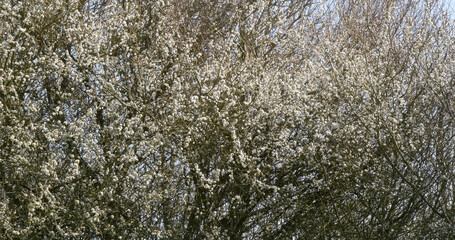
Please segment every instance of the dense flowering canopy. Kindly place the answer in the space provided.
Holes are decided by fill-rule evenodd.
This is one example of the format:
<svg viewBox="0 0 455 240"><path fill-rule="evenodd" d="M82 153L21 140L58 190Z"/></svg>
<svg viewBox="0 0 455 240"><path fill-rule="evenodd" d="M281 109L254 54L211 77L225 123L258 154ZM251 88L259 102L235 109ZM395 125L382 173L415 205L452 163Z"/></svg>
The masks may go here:
<svg viewBox="0 0 455 240"><path fill-rule="evenodd" d="M345 0L339 1L283 0L172 0L150 1L100 0L0 0L0 239L357 239L413 239L417 237L446 239L455 237L454 185L455 181L455 43L454 26L440 2L417 0Z"/></svg>

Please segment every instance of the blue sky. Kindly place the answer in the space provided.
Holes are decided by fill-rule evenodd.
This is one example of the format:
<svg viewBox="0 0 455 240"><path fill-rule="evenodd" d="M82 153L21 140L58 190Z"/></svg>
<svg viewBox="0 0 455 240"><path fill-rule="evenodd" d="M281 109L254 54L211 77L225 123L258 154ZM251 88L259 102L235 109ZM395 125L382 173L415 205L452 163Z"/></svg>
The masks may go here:
<svg viewBox="0 0 455 240"><path fill-rule="evenodd" d="M445 0L445 1L447 4L449 8L449 9L452 13L453 14L455 15L455 0Z"/></svg>

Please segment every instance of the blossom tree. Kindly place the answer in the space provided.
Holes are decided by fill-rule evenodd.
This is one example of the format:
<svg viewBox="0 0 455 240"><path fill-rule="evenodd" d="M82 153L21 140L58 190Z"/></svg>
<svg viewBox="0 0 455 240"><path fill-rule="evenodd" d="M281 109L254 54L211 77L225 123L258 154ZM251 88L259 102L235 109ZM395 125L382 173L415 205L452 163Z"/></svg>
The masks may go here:
<svg viewBox="0 0 455 240"><path fill-rule="evenodd" d="M0 9L0 239L310 239L314 238L365 239L451 238L455 235L454 182L454 83L455 64L454 25L440 1L348 0L323 2L307 0L220 1L198 0L128 1L86 0L24 1L4 0Z"/></svg>

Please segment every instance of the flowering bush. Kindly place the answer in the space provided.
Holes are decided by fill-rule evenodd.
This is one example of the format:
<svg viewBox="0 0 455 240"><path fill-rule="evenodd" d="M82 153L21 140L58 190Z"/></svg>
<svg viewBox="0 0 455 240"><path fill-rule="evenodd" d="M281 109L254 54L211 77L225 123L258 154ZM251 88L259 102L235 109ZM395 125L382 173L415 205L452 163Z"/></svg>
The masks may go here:
<svg viewBox="0 0 455 240"><path fill-rule="evenodd" d="M455 229L454 187L455 177L455 112L455 53L454 24L438 1L346 0L332 2L277 0L251 1L168 0L156 1L57 0L51 1L11 1L0 3L0 239L314 239L376 239L453 238Z"/></svg>

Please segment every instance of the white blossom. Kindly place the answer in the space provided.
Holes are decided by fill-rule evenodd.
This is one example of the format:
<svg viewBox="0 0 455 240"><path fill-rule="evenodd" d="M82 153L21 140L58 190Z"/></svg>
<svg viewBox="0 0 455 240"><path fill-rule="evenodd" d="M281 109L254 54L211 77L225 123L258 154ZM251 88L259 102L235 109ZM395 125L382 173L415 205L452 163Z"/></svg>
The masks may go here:
<svg viewBox="0 0 455 240"><path fill-rule="evenodd" d="M343 0L339 1L210 1L206 0L160 1L4 1L0 6L0 232L0 239L70 239L360 239L369 238L392 239L453 239L454 125L454 68L455 50L453 21L438 1Z"/></svg>

